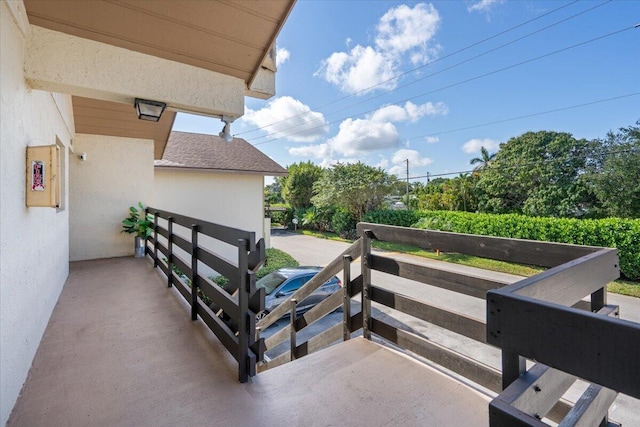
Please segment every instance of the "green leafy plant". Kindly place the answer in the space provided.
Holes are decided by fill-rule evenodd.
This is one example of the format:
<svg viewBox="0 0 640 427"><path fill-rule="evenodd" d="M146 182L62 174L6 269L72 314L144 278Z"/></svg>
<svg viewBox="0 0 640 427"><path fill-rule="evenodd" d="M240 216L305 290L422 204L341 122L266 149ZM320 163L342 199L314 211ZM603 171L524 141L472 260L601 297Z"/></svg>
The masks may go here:
<svg viewBox="0 0 640 427"><path fill-rule="evenodd" d="M138 208L132 205L129 209L129 216L122 221L123 233L135 234L139 237L144 238L148 238L151 234L153 230L153 216L150 214L145 215L145 209L142 203L138 202Z"/></svg>

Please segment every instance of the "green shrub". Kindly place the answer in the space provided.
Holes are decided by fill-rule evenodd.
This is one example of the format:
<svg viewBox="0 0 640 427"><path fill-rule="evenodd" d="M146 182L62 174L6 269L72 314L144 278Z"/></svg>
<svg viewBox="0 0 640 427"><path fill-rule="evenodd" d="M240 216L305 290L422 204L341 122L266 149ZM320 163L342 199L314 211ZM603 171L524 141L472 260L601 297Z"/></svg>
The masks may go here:
<svg viewBox="0 0 640 427"><path fill-rule="evenodd" d="M343 209L336 210L331 219L331 227L333 231L342 237L352 234L352 231L355 230L357 222L356 218L350 213Z"/></svg>
<svg viewBox="0 0 640 427"><path fill-rule="evenodd" d="M537 217L531 217L515 214L484 214L453 211L379 211L365 215L365 221L393 225L406 226L410 212L417 218L411 225L417 228L421 228L462 233L544 241L606 247L614 247L618 249L621 273L626 277L633 280L640 280L640 219L609 218L605 219L580 219Z"/></svg>
<svg viewBox="0 0 640 427"><path fill-rule="evenodd" d="M380 224L393 225L406 227L410 227L420 219L417 211L405 210L380 210L378 211L370 211L365 214L363 218L363 222L368 222Z"/></svg>
<svg viewBox="0 0 640 427"><path fill-rule="evenodd" d="M266 260L264 264L256 273L256 278L259 279L272 272L277 270L281 268L296 267L300 264L291 256L285 252L274 248L266 249Z"/></svg>

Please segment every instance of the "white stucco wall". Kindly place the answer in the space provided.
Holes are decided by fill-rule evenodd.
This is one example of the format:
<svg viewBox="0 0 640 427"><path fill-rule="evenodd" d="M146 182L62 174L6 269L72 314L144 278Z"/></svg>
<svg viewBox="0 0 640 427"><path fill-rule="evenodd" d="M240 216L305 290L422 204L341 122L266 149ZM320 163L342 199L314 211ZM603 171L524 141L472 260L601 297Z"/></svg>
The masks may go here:
<svg viewBox="0 0 640 427"><path fill-rule="evenodd" d="M23 72L24 38L29 29L22 2L13 2L10 9L5 1L0 1L0 238L0 425L5 425L25 380L47 324L68 275L69 237L68 197L62 205L68 208L59 211L53 208L27 208L25 203L26 169L26 146L62 144L62 153L68 166L68 148L74 131L70 97L31 89L26 83ZM68 167L64 168L63 177L68 177Z"/></svg>
<svg viewBox="0 0 640 427"><path fill-rule="evenodd" d="M122 227L121 221L128 215L129 207L141 201L144 205L153 204L154 189L153 185L154 175L153 167L154 145L152 140L81 134L77 134L74 141L75 154L70 161L69 169L70 179L69 186L70 208L70 261L133 255L133 235L121 233ZM77 157L82 153L86 153L88 160L82 161Z"/></svg>
<svg viewBox="0 0 640 427"><path fill-rule="evenodd" d="M156 168L155 173L155 207L161 209L228 226L254 232L256 233L256 241L263 237L263 219L264 215L263 200L263 176L237 173L217 173L183 170L172 170ZM225 244L214 245L203 238L200 243L230 260L237 261L237 249Z"/></svg>

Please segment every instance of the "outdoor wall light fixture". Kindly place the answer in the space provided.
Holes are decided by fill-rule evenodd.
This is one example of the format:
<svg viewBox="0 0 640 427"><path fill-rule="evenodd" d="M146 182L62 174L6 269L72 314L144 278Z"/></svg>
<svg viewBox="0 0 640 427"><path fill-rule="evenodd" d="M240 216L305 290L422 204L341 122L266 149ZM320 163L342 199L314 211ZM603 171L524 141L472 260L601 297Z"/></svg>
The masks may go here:
<svg viewBox="0 0 640 427"><path fill-rule="evenodd" d="M230 132L230 125L235 120L231 117L226 116L222 116L221 120L225 123L225 124L222 130L219 134L219 136L225 140L227 142L232 142L233 138L233 137Z"/></svg>
<svg viewBox="0 0 640 427"><path fill-rule="evenodd" d="M135 97L134 106L136 108L138 119L150 121L158 122L163 112L166 107L166 103L161 102L157 101L147 100L136 98Z"/></svg>

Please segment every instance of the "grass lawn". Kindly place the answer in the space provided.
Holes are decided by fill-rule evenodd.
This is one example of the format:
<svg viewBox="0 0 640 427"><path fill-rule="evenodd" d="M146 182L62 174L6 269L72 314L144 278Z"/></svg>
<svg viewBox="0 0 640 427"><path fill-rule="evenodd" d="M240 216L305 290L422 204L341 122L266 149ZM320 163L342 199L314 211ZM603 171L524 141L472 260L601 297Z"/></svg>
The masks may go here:
<svg viewBox="0 0 640 427"><path fill-rule="evenodd" d="M517 264L460 254L452 253L437 253L408 245L386 242L372 241L372 247L379 249L411 254L424 257L478 268L523 276L530 276L538 273L544 271L544 268L532 266ZM607 288L608 292L640 298L640 282L636 282L627 280L617 280L610 283ZM350 240L344 239L333 233L304 230L299 230L298 232L305 235L350 243Z"/></svg>

